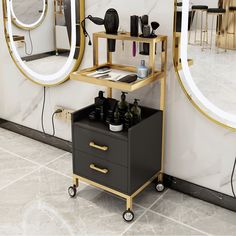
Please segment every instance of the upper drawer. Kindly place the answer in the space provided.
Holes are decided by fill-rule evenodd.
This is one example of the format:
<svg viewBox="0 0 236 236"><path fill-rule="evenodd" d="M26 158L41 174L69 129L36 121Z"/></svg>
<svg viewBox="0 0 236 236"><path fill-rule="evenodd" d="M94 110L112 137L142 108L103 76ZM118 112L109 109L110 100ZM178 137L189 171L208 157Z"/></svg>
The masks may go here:
<svg viewBox="0 0 236 236"><path fill-rule="evenodd" d="M119 139L113 138L111 136L107 136L103 134L98 132L94 132L94 130L85 129L80 127L79 127L78 123L75 125L73 125L73 147L78 150L94 155L107 161L122 165L127 167L128 161L128 156L127 158L128 150L128 143Z"/></svg>

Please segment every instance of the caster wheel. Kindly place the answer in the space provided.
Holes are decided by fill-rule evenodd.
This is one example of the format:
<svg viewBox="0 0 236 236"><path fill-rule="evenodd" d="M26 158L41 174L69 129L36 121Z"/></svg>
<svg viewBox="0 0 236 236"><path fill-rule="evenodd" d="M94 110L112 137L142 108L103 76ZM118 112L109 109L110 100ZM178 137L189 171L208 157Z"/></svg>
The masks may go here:
<svg viewBox="0 0 236 236"><path fill-rule="evenodd" d="M132 222L134 218L134 213L130 210L126 210L123 214L123 219L127 222Z"/></svg>
<svg viewBox="0 0 236 236"><path fill-rule="evenodd" d="M165 188L162 182L158 182L155 187L157 192L162 192L166 189Z"/></svg>
<svg viewBox="0 0 236 236"><path fill-rule="evenodd" d="M76 195L77 191L76 186L70 186L68 189L68 193L71 198L74 198Z"/></svg>

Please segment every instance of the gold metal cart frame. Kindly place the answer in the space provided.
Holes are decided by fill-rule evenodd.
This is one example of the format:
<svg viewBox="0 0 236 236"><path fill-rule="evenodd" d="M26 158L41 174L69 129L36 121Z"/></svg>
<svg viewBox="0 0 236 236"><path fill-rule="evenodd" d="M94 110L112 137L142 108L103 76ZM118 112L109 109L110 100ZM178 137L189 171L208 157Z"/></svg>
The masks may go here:
<svg viewBox="0 0 236 236"><path fill-rule="evenodd" d="M101 86L107 87L107 96L112 98L112 89L118 89L124 91L131 92L139 89L155 81L160 80L161 87L160 90L160 108L163 112L162 147L162 153L161 170L157 173L151 178L135 192L130 196L123 193L90 180L75 174L73 176L73 182L74 186L79 187L79 181L84 182L101 189L114 194L123 198L126 200L126 206L127 210L132 210L133 204L133 198L141 192L152 182L156 179L159 181L163 182L163 167L164 157L165 135L165 111L166 103L165 105L166 89L167 61L167 36L158 36L154 38L131 37L129 33L119 33L116 35L107 34L103 32L93 33L93 67L83 70L72 73L70 77L74 80L85 82ZM121 82L115 82L104 80L99 79L89 76L90 73L100 67L105 65L109 66L113 69L116 69L131 72L136 72L136 67L122 65L112 64L112 53L107 51L107 63L105 64L99 65L99 38L106 39L114 39L124 41L131 41L147 43L150 45L149 66L151 70L150 76L143 80L140 80L129 84ZM160 70L155 70L156 46L159 42L161 45L161 53L160 57L161 61L161 66Z"/></svg>

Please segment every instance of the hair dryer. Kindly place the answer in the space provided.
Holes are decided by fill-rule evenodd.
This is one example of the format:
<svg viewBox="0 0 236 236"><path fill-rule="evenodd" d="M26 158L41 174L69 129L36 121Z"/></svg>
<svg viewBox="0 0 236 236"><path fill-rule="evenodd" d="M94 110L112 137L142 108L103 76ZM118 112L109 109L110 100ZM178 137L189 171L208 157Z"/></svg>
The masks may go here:
<svg viewBox="0 0 236 236"><path fill-rule="evenodd" d="M119 26L119 16L116 10L112 8L111 8L106 11L106 13L104 19L98 17L94 17L90 15L87 17L82 21L82 25L85 36L86 38L88 35L89 39L89 45L91 45L91 42L90 37L85 28L85 20L88 19L94 23L98 25L104 25L105 29L107 34L117 34ZM111 52L115 52L116 42L116 41L112 39L108 39L108 51Z"/></svg>

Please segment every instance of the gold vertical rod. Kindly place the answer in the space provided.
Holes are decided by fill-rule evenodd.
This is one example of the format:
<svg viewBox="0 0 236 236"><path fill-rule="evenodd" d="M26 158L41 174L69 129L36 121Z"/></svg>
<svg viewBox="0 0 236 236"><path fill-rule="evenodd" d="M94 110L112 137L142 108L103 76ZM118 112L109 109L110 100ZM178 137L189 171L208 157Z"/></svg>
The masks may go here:
<svg viewBox="0 0 236 236"><path fill-rule="evenodd" d="M165 126L166 110L166 106L165 108L166 102L165 103L166 97L166 88L167 64L167 60L166 62L167 56L167 40L166 38L163 42L162 40L162 50L161 61L162 71L164 72L164 76L161 81L161 95L160 108L163 112L163 116L162 133L162 154L161 169L161 173L158 177L159 182L160 181L163 181L164 161L165 151Z"/></svg>
<svg viewBox="0 0 236 236"><path fill-rule="evenodd" d="M56 40L56 32L57 18L57 2L58 1L54 0L54 37L55 51L57 56L58 54L58 52Z"/></svg>
<svg viewBox="0 0 236 236"><path fill-rule="evenodd" d="M94 33L93 35L93 64L94 66L98 66L99 65L98 52L99 49L98 44L98 38Z"/></svg>
<svg viewBox="0 0 236 236"><path fill-rule="evenodd" d="M108 87L107 88L107 96L108 98L112 98L112 94L113 96L112 92L112 88Z"/></svg>
<svg viewBox="0 0 236 236"><path fill-rule="evenodd" d="M108 39L107 42L107 64L110 64L111 66L112 62L112 52L109 52L108 47ZM107 96L108 98L112 98L112 88L108 87L107 87Z"/></svg>
<svg viewBox="0 0 236 236"><path fill-rule="evenodd" d="M150 50L149 59L149 68L152 73L152 76L154 76L155 68L155 46L156 44L153 40L149 45Z"/></svg>

